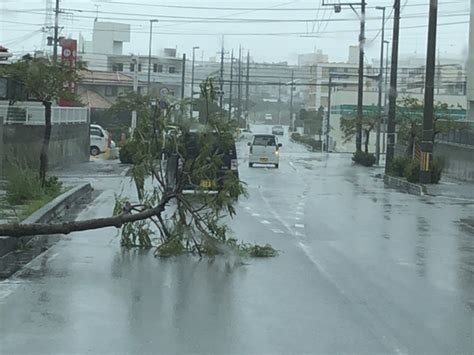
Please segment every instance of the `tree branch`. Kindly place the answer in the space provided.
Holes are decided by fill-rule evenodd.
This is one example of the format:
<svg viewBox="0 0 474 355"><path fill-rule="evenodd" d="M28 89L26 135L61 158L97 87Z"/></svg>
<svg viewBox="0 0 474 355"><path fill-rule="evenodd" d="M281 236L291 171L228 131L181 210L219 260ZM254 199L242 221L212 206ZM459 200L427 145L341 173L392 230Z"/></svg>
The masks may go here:
<svg viewBox="0 0 474 355"><path fill-rule="evenodd" d="M147 219L154 216L160 215L164 210L167 203L176 196L175 192L164 196L156 207L150 208L135 214L126 213L110 217L70 222L50 224L44 223L22 224L17 223L5 224L0 224L0 236L20 237L27 236L59 234L68 234L73 232L112 227L120 228L126 223Z"/></svg>

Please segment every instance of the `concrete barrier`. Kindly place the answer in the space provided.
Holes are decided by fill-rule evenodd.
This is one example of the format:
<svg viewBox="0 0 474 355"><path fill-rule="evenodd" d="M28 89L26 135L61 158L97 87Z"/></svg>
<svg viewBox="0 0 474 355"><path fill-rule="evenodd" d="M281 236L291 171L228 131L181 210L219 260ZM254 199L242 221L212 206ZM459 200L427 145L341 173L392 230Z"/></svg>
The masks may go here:
<svg viewBox="0 0 474 355"><path fill-rule="evenodd" d="M73 204L81 198L88 195L92 190L91 184L86 183L78 186L70 190L59 196L35 212L23 221L21 224L42 223L48 223L63 215L66 210L70 208ZM2 259L20 246L24 246L26 245L35 238L44 238L42 237L30 237L13 238L11 237L0 237L0 276L1 276L4 264Z"/></svg>
<svg viewBox="0 0 474 355"><path fill-rule="evenodd" d="M384 177L384 181L385 185L391 188L394 188L400 191L419 196L422 196L426 194L425 189L423 185L416 184L408 182L406 179L397 177L390 176L385 174Z"/></svg>

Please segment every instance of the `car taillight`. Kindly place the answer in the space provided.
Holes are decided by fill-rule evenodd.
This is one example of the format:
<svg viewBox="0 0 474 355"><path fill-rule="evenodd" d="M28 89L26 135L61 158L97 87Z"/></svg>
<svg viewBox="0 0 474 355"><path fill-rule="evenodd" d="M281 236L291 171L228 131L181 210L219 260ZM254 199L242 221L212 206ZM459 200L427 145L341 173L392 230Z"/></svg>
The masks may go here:
<svg viewBox="0 0 474 355"><path fill-rule="evenodd" d="M238 166L238 162L237 159L232 159L231 162L231 170L233 171L237 171Z"/></svg>

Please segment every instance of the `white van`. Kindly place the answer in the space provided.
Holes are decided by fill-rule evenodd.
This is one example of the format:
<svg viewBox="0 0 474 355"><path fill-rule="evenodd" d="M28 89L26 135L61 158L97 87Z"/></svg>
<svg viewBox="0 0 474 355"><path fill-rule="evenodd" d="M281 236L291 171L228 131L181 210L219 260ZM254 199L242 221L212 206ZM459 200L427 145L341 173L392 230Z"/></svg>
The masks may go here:
<svg viewBox="0 0 474 355"><path fill-rule="evenodd" d="M250 148L249 153L249 167L253 167L255 163L256 164L269 164L274 165L276 169L279 167L279 163L280 147L283 145L278 143L275 135L267 134L256 134L253 138L252 142L248 143Z"/></svg>
<svg viewBox="0 0 474 355"><path fill-rule="evenodd" d="M99 155L101 153L105 152L108 147L109 149L109 133L99 125L95 124L90 124L90 155L95 156Z"/></svg>

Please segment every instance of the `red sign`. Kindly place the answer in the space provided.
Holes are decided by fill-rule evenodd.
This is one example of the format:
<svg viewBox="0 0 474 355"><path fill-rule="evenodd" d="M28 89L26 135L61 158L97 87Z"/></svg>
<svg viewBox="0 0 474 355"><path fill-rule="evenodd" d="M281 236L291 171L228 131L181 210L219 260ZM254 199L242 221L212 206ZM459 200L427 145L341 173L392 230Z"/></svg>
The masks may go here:
<svg viewBox="0 0 474 355"><path fill-rule="evenodd" d="M62 48L61 57L63 63L68 63L72 67L76 67L77 49L77 41L74 39L63 39L60 44ZM65 106L70 107L74 106L74 101L61 99L59 102L59 106ZM75 82L69 82L68 85L70 91L75 93Z"/></svg>

